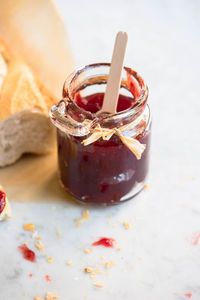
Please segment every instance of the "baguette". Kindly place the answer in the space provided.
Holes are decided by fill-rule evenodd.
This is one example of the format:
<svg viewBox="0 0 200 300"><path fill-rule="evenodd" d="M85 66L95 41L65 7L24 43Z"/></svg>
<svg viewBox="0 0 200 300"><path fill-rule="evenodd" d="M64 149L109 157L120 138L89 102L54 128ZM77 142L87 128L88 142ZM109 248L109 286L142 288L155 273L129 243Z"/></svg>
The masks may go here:
<svg viewBox="0 0 200 300"><path fill-rule="evenodd" d="M20 59L16 58L11 51L2 38L0 38L0 167L12 164L21 157L23 153L32 153L41 154L50 152L52 150L55 140L55 133L50 121L48 114L50 107L56 102L55 98L51 96L42 84L38 80L31 71L29 67Z"/></svg>

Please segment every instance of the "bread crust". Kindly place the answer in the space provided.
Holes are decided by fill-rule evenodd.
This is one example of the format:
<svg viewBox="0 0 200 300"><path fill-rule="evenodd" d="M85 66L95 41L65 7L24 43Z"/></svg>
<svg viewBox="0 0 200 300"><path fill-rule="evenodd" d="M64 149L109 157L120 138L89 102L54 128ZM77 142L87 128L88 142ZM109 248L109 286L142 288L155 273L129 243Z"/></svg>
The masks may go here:
<svg viewBox="0 0 200 300"><path fill-rule="evenodd" d="M61 88L64 81L71 72L73 72L74 68L73 58L71 53L71 49L65 25L59 13L53 0L33 0L35 1L19 0L15 1L11 0L0 0L0 33L6 40L11 47L12 51L26 63L28 64L48 90L59 100L62 95L62 91Z"/></svg>
<svg viewBox="0 0 200 300"><path fill-rule="evenodd" d="M25 153L35 153L39 154L51 152L55 143L55 131L50 121L48 112L52 105L56 103L56 98L52 96L31 71L29 67L20 59L13 55L9 47L1 36L0 39L0 54L7 66L6 74L0 89L0 167L2 167L13 163L21 157Z"/></svg>

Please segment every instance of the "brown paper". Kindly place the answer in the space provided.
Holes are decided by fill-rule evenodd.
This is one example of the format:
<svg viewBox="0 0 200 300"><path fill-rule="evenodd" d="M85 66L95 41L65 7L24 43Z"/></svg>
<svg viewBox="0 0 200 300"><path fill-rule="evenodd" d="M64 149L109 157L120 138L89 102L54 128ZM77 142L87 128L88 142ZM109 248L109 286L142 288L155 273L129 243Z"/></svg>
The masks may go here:
<svg viewBox="0 0 200 300"><path fill-rule="evenodd" d="M56 97L61 98L62 94L62 87L65 79L74 68L71 52L64 24L52 0L35 0L31 1L27 0L0 0L0 33L10 45L15 54L21 57L32 69L47 89Z"/></svg>

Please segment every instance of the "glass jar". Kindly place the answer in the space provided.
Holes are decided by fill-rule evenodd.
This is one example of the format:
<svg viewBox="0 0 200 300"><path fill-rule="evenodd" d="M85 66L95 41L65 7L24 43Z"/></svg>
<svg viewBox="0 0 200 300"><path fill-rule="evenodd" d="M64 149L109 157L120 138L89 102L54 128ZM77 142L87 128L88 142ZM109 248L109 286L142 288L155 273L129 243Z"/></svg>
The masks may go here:
<svg viewBox="0 0 200 300"><path fill-rule="evenodd" d="M142 78L136 72L124 66L117 110L116 114L104 113L98 113L101 107L108 77L110 67L110 63L99 63L86 66L78 70L69 76L64 84L63 91L63 99L57 104L53 106L50 112L50 116L53 123L57 128L59 175L63 187L78 200L88 203L109 204L116 204L130 199L143 189L147 176L149 164L149 155L151 123L150 110L147 104L148 93L148 89Z"/></svg>

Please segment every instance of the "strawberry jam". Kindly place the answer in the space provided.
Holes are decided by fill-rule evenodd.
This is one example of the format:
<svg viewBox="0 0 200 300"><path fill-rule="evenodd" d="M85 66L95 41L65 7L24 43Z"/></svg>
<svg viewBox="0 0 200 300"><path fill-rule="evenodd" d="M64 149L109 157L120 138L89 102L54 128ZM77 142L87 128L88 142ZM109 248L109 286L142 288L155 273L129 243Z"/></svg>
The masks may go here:
<svg viewBox="0 0 200 300"><path fill-rule="evenodd" d="M78 200L89 203L106 204L116 204L130 199L143 189L148 171L149 159L150 138L151 124L149 107L146 104L148 93L148 89L140 76L134 71L128 68L124 68L120 93L118 100L117 113L113 115L98 112L102 107L107 77L105 76L109 70L110 64L94 64L86 67L71 75L72 77L67 80L64 86L63 93L63 99L56 105L52 107L50 114L52 122L57 128L59 174L60 180L64 188ZM101 137L89 144L85 145L82 143L92 135L91 127L88 127L88 123L95 127L100 125L100 128L112 129L117 130L127 125L131 125L126 131L122 132L122 138L119 134L115 133L106 140ZM123 141L123 137L131 140L135 139L135 144L141 144L145 145L145 149L139 159L134 153Z"/></svg>
<svg viewBox="0 0 200 300"><path fill-rule="evenodd" d="M112 246L112 248L116 245L116 241L112 238L106 238L104 237L100 239L92 244L92 246L102 246L111 248Z"/></svg>
<svg viewBox="0 0 200 300"><path fill-rule="evenodd" d="M31 262L36 262L36 259L35 252L30 249L24 244L18 247L18 248L21 252L23 256L23 258Z"/></svg>
<svg viewBox="0 0 200 300"><path fill-rule="evenodd" d="M0 214L1 214L5 207L6 203L6 195L4 191L0 190Z"/></svg>

